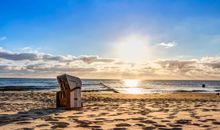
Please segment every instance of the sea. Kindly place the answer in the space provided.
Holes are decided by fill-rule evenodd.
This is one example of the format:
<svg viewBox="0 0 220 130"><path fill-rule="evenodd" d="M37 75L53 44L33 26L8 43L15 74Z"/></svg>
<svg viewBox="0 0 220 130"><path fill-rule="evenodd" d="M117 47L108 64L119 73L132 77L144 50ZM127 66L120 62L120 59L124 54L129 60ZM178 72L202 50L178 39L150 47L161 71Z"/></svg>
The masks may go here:
<svg viewBox="0 0 220 130"><path fill-rule="evenodd" d="M82 91L110 91L109 87L121 93L141 94L150 93L162 93L183 92L189 92L210 93L219 93L220 91L220 81L210 80L134 80L128 79L124 80L110 79L82 79ZM56 79L28 78L0 78L0 91L57 91L60 89Z"/></svg>

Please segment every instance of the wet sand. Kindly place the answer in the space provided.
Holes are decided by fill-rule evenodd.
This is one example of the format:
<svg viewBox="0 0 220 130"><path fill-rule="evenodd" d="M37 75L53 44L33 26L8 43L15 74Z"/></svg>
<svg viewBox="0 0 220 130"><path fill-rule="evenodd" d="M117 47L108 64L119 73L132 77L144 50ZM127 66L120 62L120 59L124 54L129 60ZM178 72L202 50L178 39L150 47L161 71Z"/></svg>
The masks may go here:
<svg viewBox="0 0 220 130"><path fill-rule="evenodd" d="M10 130L14 129L19 130L25 130L68 129L86 130L89 129L99 130L103 129L116 130L123 130L127 129L134 130L139 129L148 130L155 129L166 130L170 129L175 130L187 129L192 130L192 129L205 130L209 129L218 130L220 129L220 96L215 94L184 93L162 94L148 94L140 95L124 94L91 92L87 93L83 93L84 106L82 110L73 110L55 109L55 93L49 92L36 92L32 93L28 92L6 92L4 93L0 92L0 130Z"/></svg>

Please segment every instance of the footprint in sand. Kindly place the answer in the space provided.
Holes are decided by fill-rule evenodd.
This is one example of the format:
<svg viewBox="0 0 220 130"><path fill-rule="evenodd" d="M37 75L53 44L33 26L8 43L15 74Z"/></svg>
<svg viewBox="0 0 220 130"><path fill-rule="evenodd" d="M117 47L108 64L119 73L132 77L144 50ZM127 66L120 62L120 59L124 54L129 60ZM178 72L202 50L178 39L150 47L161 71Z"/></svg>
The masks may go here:
<svg viewBox="0 0 220 130"><path fill-rule="evenodd" d="M200 122L208 122L205 120L197 120Z"/></svg>
<svg viewBox="0 0 220 130"><path fill-rule="evenodd" d="M135 124L135 126L145 127L145 125L140 123L136 123L138 124Z"/></svg>
<svg viewBox="0 0 220 130"><path fill-rule="evenodd" d="M18 121L20 122L16 122L16 124L21 125L28 124L32 123L28 121Z"/></svg>
<svg viewBox="0 0 220 130"><path fill-rule="evenodd" d="M126 123L120 123L115 125L118 127L127 127L132 126L130 124Z"/></svg>
<svg viewBox="0 0 220 130"><path fill-rule="evenodd" d="M194 118L198 119L202 118L199 116L194 116ZM192 117L193 117L193 116L192 115Z"/></svg>
<svg viewBox="0 0 220 130"><path fill-rule="evenodd" d="M175 116L171 116L171 115L166 118L171 119L173 119L177 117Z"/></svg>
<svg viewBox="0 0 220 130"><path fill-rule="evenodd" d="M105 121L107 119L103 118L97 118L94 120L101 120Z"/></svg>
<svg viewBox="0 0 220 130"><path fill-rule="evenodd" d="M88 120L76 120L74 121L78 123L77 127L92 127L89 125L93 123L92 122Z"/></svg>
<svg viewBox="0 0 220 130"><path fill-rule="evenodd" d="M102 112L104 113L100 113L99 116L108 115L110 113L108 113Z"/></svg>
<svg viewBox="0 0 220 130"><path fill-rule="evenodd" d="M81 116L68 116L68 118L71 118L76 119L80 117Z"/></svg>
<svg viewBox="0 0 220 130"><path fill-rule="evenodd" d="M207 128L211 126L209 125L202 125L201 127Z"/></svg>
<svg viewBox="0 0 220 130"><path fill-rule="evenodd" d="M167 124L171 127L182 127L182 125L178 124Z"/></svg>
<svg viewBox="0 0 220 130"><path fill-rule="evenodd" d="M89 124L85 124L81 123L81 124L76 125L76 127L80 127L87 128L91 126Z"/></svg>
<svg viewBox="0 0 220 130"><path fill-rule="evenodd" d="M115 121L126 121L128 119L112 119Z"/></svg>
<svg viewBox="0 0 220 130"><path fill-rule="evenodd" d="M176 123L179 124L191 124L191 120L181 119L179 120L177 120Z"/></svg>
<svg viewBox="0 0 220 130"><path fill-rule="evenodd" d="M93 130L101 130L101 126L91 126L89 127Z"/></svg>
<svg viewBox="0 0 220 130"><path fill-rule="evenodd" d="M59 121L59 120L54 118L50 116L48 116L44 117L44 120L47 121Z"/></svg>
<svg viewBox="0 0 220 130"><path fill-rule="evenodd" d="M83 112L76 112L78 113L73 113L76 114L83 114Z"/></svg>
<svg viewBox="0 0 220 130"><path fill-rule="evenodd" d="M91 130L104 130L101 128L94 128Z"/></svg>
<svg viewBox="0 0 220 130"><path fill-rule="evenodd" d="M117 116L117 114L110 114L112 115L108 115L111 116Z"/></svg>
<svg viewBox="0 0 220 130"><path fill-rule="evenodd" d="M207 109L204 109L206 108L202 109L203 112L207 112L211 110Z"/></svg>
<svg viewBox="0 0 220 130"><path fill-rule="evenodd" d="M22 128L20 129L15 129L18 130L34 130L34 128Z"/></svg>
<svg viewBox="0 0 220 130"><path fill-rule="evenodd" d="M96 129L94 130L99 129L101 129L101 126L97 125L93 126L95 125L90 125L90 122L89 124L83 123L80 124L75 127L80 127L87 128Z"/></svg>
<svg viewBox="0 0 220 130"><path fill-rule="evenodd" d="M65 128L70 124L66 122L48 122L54 126L50 127L53 129L60 128Z"/></svg>
<svg viewBox="0 0 220 130"><path fill-rule="evenodd" d="M168 127L165 125L163 125L155 123L156 124L152 124L157 128L162 127Z"/></svg>
<svg viewBox="0 0 220 130"><path fill-rule="evenodd" d="M170 129L172 130L182 130L182 128L177 128L179 127L175 128Z"/></svg>
<svg viewBox="0 0 220 130"><path fill-rule="evenodd" d="M97 117L97 115L93 114L90 114L86 116L90 117Z"/></svg>
<svg viewBox="0 0 220 130"><path fill-rule="evenodd" d="M215 119L206 119L206 121L213 121L213 122L217 120Z"/></svg>
<svg viewBox="0 0 220 130"><path fill-rule="evenodd" d="M150 120L142 120L144 121L139 121L146 124L153 124L157 122Z"/></svg>
<svg viewBox="0 0 220 130"><path fill-rule="evenodd" d="M211 109L211 111L219 112L220 110L220 109Z"/></svg>
<svg viewBox="0 0 220 130"><path fill-rule="evenodd" d="M212 124L216 125L220 125L220 122L216 121L213 121Z"/></svg>
<svg viewBox="0 0 220 130"><path fill-rule="evenodd" d="M154 127L150 126L148 127L144 127L143 130L151 130L156 128Z"/></svg>
<svg viewBox="0 0 220 130"><path fill-rule="evenodd" d="M201 124L195 123L194 123L191 125L197 126L201 126Z"/></svg>
<svg viewBox="0 0 220 130"><path fill-rule="evenodd" d="M133 120L145 120L145 118L143 117L139 117L135 118L130 118Z"/></svg>
<svg viewBox="0 0 220 130"><path fill-rule="evenodd" d="M48 124L38 124L40 125L36 125L36 127L46 127L50 125Z"/></svg>
<svg viewBox="0 0 220 130"><path fill-rule="evenodd" d="M160 119L160 120L164 118L154 117L152 118L158 120L156 119Z"/></svg>
<svg viewBox="0 0 220 130"><path fill-rule="evenodd" d="M161 122L170 122L170 120L161 120Z"/></svg>
<svg viewBox="0 0 220 130"><path fill-rule="evenodd" d="M117 128L113 128L113 130L126 130L126 128L119 128L115 127Z"/></svg>
<svg viewBox="0 0 220 130"><path fill-rule="evenodd" d="M55 117L53 118L60 119L65 119L67 117L61 117L57 116L59 117Z"/></svg>
<svg viewBox="0 0 220 130"><path fill-rule="evenodd" d="M103 125L105 123L102 121L93 121L94 124L99 125Z"/></svg>

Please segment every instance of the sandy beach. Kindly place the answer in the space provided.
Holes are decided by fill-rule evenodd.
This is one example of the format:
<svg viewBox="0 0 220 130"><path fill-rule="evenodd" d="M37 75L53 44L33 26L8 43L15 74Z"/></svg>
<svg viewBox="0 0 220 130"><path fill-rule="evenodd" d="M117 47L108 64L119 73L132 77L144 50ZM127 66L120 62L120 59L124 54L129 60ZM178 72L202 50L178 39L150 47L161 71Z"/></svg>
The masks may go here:
<svg viewBox="0 0 220 130"><path fill-rule="evenodd" d="M154 94L145 94L141 95L129 94L102 93L96 92L84 92L83 95L84 106L82 110L73 110L55 109L55 93L51 92L33 92L35 93L27 92L0 92L0 130L36 130L59 129L76 129L82 130L90 129L99 130L103 129L112 130L123 130L127 129L134 130L139 129L148 130L155 129L166 130L170 129L174 130L189 129L199 129L197 130L207 129L220 130L220 96L215 94L184 93Z"/></svg>

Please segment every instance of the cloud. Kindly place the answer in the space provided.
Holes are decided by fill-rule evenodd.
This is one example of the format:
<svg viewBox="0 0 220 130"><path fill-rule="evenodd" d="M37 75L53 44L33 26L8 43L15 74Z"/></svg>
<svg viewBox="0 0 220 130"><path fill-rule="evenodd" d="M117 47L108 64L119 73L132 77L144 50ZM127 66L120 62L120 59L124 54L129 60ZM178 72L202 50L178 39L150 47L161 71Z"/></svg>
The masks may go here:
<svg viewBox="0 0 220 130"><path fill-rule="evenodd" d="M171 75L182 76L182 77L186 76L190 77L194 75L192 74L190 74L194 71L198 71L200 70L199 65L200 63L195 60L164 60L166 61L162 61L156 62L161 66L160 71L161 72L167 74L169 73Z"/></svg>
<svg viewBox="0 0 220 130"><path fill-rule="evenodd" d="M161 66L162 67L166 69L174 70L175 69L180 69L178 70L189 68L193 68L193 65L196 64L196 61L190 60L180 60L182 61L178 60L166 60L164 61L158 61L158 62Z"/></svg>
<svg viewBox="0 0 220 130"><path fill-rule="evenodd" d="M203 57L201 60L201 61L203 64L208 66L212 68L213 69L220 69L220 57Z"/></svg>
<svg viewBox="0 0 220 130"><path fill-rule="evenodd" d="M1 38L0 36L0 41L3 41L7 39L7 37L6 36L2 36Z"/></svg>
<svg viewBox="0 0 220 130"><path fill-rule="evenodd" d="M76 57L70 56L56 56L48 54L43 54L45 55L41 55L41 59L45 61L53 61L66 62L70 62L76 59L74 58Z"/></svg>
<svg viewBox="0 0 220 130"><path fill-rule="evenodd" d="M6 65L0 65L0 71L5 70L9 69L8 68L8 66Z"/></svg>
<svg viewBox="0 0 220 130"><path fill-rule="evenodd" d="M182 59L160 59L153 61L148 61L143 63L133 64L122 62L118 59L110 58L103 58L98 56L90 55L77 56L69 55L66 56L41 53L27 53L23 52L21 53L8 51L0 47L0 75L18 77L56 77L58 74L67 73L78 76L84 78L132 78L155 79L215 79L220 80L220 56L212 57L205 57L194 59L190 59L186 60Z"/></svg>
<svg viewBox="0 0 220 130"><path fill-rule="evenodd" d="M206 64L214 69L220 69L220 61L216 63L208 63Z"/></svg>
<svg viewBox="0 0 220 130"><path fill-rule="evenodd" d="M81 61L85 63L89 64L97 62L113 62L114 60L115 59L105 58L100 58L99 56L87 55L80 56L78 57L70 55L64 56L57 56L49 54L46 54L38 52L32 52L25 53L27 52L18 53L12 52L5 50L2 48L0 48L0 58L3 59L11 60L16 61L20 61L24 60L35 61L42 60L46 62L49 61L66 62ZM24 49L23 50L24 52Z"/></svg>
<svg viewBox="0 0 220 130"><path fill-rule="evenodd" d="M90 68L86 67L88 68L78 67L73 67L62 65L52 65L46 64L40 63L42 64L34 64L28 65L27 64L26 69L36 71L44 71L49 72L47 71L54 72L87 72L87 73L92 71L96 71L96 69L91 67Z"/></svg>
<svg viewBox="0 0 220 130"><path fill-rule="evenodd" d="M84 62L89 64L95 62L113 62L114 60L115 59L105 58L101 58L97 56L90 56L85 55L81 56L78 58L75 59L80 60L84 61Z"/></svg>
<svg viewBox="0 0 220 130"><path fill-rule="evenodd" d="M4 52L0 50L0 58L10 60L16 60L14 61L21 60L37 60L38 58L39 57L35 54L31 53L16 53Z"/></svg>
<svg viewBox="0 0 220 130"><path fill-rule="evenodd" d="M171 48L176 46L176 42L168 42L166 43L164 42L160 43L157 45L165 48Z"/></svg>

